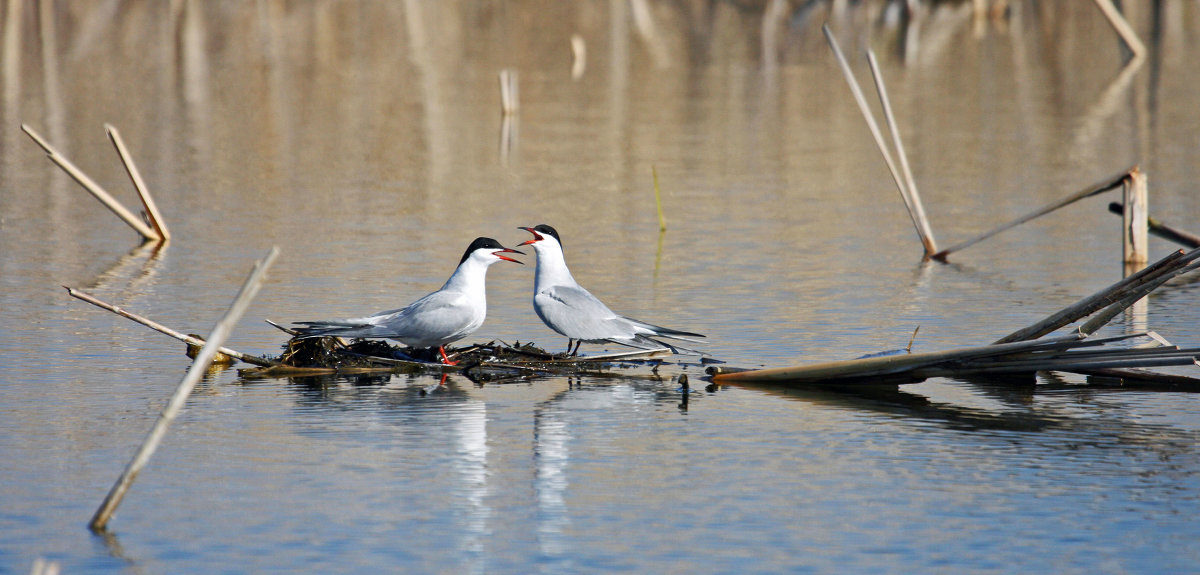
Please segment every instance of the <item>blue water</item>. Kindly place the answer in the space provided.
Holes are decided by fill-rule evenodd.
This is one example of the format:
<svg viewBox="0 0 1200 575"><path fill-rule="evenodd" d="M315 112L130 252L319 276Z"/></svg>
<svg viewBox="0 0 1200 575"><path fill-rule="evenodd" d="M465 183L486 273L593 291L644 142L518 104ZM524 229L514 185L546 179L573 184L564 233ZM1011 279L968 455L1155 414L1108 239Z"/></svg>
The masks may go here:
<svg viewBox="0 0 1200 575"><path fill-rule="evenodd" d="M818 30L828 18L852 55L871 44L880 59L938 241L949 245L1138 163L1150 175L1152 213L1200 232L1196 91L1200 77L1189 63L1200 22L1170 1L1158 58L1124 81L1111 29L1088 3L1050 15L1017 1L1007 22L972 23L969 4L934 9L912 44L869 2L838 16L819 4L781 20L778 60L761 58L762 13L717 3L706 16L651 2L662 47L640 36L625 3L445 4L317 3L300 7L134 4L114 16L89 5L52 8L57 49L43 57L39 20L27 12L4 32L4 93L0 188L0 573L27 573L38 557L58 563L64 573L254 572L637 573L1183 573L1200 564L1200 394L1109 387L1073 374L1040 374L1035 384L937 379L893 389L797 390L708 385L694 357L648 372L616 370L607 377L538 377L477 384L462 376L397 376L251 379L230 368L208 373L101 536L85 526L190 365L177 341L67 296L61 285L77 287L181 331L207 334L256 260L275 244L284 252L228 345L249 353L277 353L285 337L266 323L354 316L400 306L440 286L470 239L487 234L509 246L528 237L516 227L548 223L560 230L575 277L620 313L709 336L703 350L735 367L786 366L903 348L919 325L914 352L987 343L1120 279L1119 220L1104 211L1111 192L992 238L942 263L921 263L919 242ZM163 251L138 250L132 233L55 169L15 126L31 124L124 202L135 202L101 124L118 126L176 236ZM469 341L530 341L560 351L567 342L543 326L530 307L532 267L503 264L489 271L489 320ZM1106 336L1151 328L1181 346L1200 346L1198 282L1181 277L1105 328ZM513 148L503 149L494 71L509 65L520 70L522 107ZM570 78L570 34L584 36L590 58L583 78ZM659 235L650 168L659 176L668 231ZM1150 14L1132 6L1136 28L1149 32ZM1154 238L1153 259L1175 248Z"/></svg>

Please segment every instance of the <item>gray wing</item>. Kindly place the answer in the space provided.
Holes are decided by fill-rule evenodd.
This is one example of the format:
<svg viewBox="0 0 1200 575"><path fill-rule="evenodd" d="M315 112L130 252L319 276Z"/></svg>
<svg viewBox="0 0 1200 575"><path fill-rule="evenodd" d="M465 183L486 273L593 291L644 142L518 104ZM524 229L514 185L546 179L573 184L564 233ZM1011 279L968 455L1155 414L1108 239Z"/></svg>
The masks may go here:
<svg viewBox="0 0 1200 575"><path fill-rule="evenodd" d="M636 334L632 323L617 314L582 287L554 286L535 294L535 311L547 325L559 333L569 338L595 342L616 339L630 339Z"/></svg>
<svg viewBox="0 0 1200 575"><path fill-rule="evenodd" d="M389 316L381 319L377 323L383 330L391 334L382 336L399 340L414 347L432 347L461 339L478 328L484 318L476 316L476 310L468 304L467 297L460 293L439 291L430 294Z"/></svg>
<svg viewBox="0 0 1200 575"><path fill-rule="evenodd" d="M307 326L297 329L305 335L329 335L343 337L384 338L399 340L413 347L432 347L460 339L479 327L474 311L464 303L464 296L458 293L438 291L430 294L403 308L381 312L370 316L342 320L298 323Z"/></svg>

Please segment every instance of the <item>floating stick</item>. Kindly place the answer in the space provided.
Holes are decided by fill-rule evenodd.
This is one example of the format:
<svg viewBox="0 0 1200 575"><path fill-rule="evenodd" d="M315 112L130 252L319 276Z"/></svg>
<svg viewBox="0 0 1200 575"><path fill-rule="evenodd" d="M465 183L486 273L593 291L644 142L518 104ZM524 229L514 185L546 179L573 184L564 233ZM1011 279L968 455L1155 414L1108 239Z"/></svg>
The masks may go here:
<svg viewBox="0 0 1200 575"><path fill-rule="evenodd" d="M193 364L178 386L144 442L132 460L118 479L89 523L90 529L95 532L104 531L109 520L137 475L148 462L164 436L170 424L182 408L192 390L206 371L219 347L228 336L259 290L266 272L280 251L274 246L263 259L258 261L226 313L217 323Z"/></svg>
<svg viewBox="0 0 1200 575"><path fill-rule="evenodd" d="M652 172L654 189L657 212L660 230L660 232L666 232L666 223L662 206L661 197L657 174L656 167L652 165Z"/></svg>
<svg viewBox="0 0 1200 575"><path fill-rule="evenodd" d="M1114 189L1122 184L1137 167L1134 166L1097 184L1090 186L1063 199L1045 206L985 233L945 249L931 256L935 259L944 261L948 255L966 248L999 233L1083 199Z"/></svg>
<svg viewBox="0 0 1200 575"><path fill-rule="evenodd" d="M160 213L157 208L139 171L133 161L132 157L128 152L120 135L116 128L105 123L105 130L117 151L128 174L145 207L150 224L163 241L169 241L170 234Z"/></svg>
<svg viewBox="0 0 1200 575"><path fill-rule="evenodd" d="M200 347L206 344L205 340L179 332L156 322L100 300L87 293L67 286L63 286L71 296L139 323L190 345ZM256 356L243 353L222 346L218 351L223 354L230 356L251 364L267 367L278 365L278 363Z"/></svg>
<svg viewBox="0 0 1200 575"><path fill-rule="evenodd" d="M48 158L62 169L88 191L148 241L157 241L162 238L149 226L122 205L99 185L54 148L26 124L22 124L22 130L28 135L48 154Z"/></svg>

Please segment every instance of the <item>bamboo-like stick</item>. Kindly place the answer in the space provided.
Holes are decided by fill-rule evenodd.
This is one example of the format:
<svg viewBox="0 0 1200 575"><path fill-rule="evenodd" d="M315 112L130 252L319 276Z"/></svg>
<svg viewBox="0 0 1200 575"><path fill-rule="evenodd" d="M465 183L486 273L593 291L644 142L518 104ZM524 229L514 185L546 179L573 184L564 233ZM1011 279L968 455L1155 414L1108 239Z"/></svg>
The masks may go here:
<svg viewBox="0 0 1200 575"><path fill-rule="evenodd" d="M1168 271L1152 276L1143 283L1121 292L1118 300L1094 315L1086 323L1079 327L1079 332L1085 335L1090 335L1108 323L1113 318L1127 309L1165 283L1176 276L1196 270L1200 265L1195 260Z"/></svg>
<svg viewBox="0 0 1200 575"><path fill-rule="evenodd" d="M845 378L875 378L909 373L913 370L952 361L958 361L1047 349L1066 349L1079 343L1083 335L1070 335L1061 338L1043 341L1023 341L1003 344L953 349L944 351L871 357L848 360L823 362L804 366L765 369L724 373L719 371L713 375L714 382L720 383L754 382L758 383L816 381Z"/></svg>
<svg viewBox="0 0 1200 575"><path fill-rule="evenodd" d="M926 257L930 257L938 251L931 227L928 221L907 157L892 110L883 78L872 50L868 49L867 58L879 97L886 122L889 128L900 165L901 170L913 209L915 222L925 250Z"/></svg>
<svg viewBox="0 0 1200 575"><path fill-rule="evenodd" d="M129 464L113 486L89 523L90 529L95 532L104 531L109 520L138 474L148 462L164 436L170 424L182 408L194 388L206 371L218 349L228 336L259 290L267 270L280 251L274 246L263 259L258 261L247 279L242 286L226 314L217 322L192 366L179 384L147 437Z"/></svg>
<svg viewBox="0 0 1200 575"><path fill-rule="evenodd" d="M921 227L914 203L907 188L885 143L878 125L872 114L860 87L852 72L846 59L827 25L823 25L822 29L832 50L857 104L864 118L880 152L883 156L886 164L912 220L915 228L923 243L928 249Z"/></svg>
<svg viewBox="0 0 1200 575"><path fill-rule="evenodd" d="M1059 200L977 236L944 249L937 253L933 254L932 258L943 261L952 253L962 250L990 237L1083 199L1114 189L1121 185L1138 166L1134 166L1129 169Z"/></svg>
<svg viewBox="0 0 1200 575"><path fill-rule="evenodd" d="M85 292L67 286L63 286L71 296L141 324L154 330L194 346L200 347L206 344L205 340L179 332L156 322L103 301ZM218 351L223 354L236 358L247 363L267 367L274 366L279 364L264 358L239 352L222 346Z"/></svg>
<svg viewBox="0 0 1200 575"><path fill-rule="evenodd" d="M656 206L660 232L665 232L667 228L664 214L662 206L661 197L656 167L652 165L652 173L654 190Z"/></svg>
<svg viewBox="0 0 1200 575"><path fill-rule="evenodd" d="M145 208L150 224L163 241L169 241L170 235L163 218L158 210L142 177L126 147L117 129L113 125L105 124L105 129L119 156Z"/></svg>
<svg viewBox="0 0 1200 575"><path fill-rule="evenodd" d="M1147 214L1147 220L1149 232L1160 237L1179 244L1189 248L1195 248L1200 247L1200 236L1171 226ZM1117 215L1122 215L1124 211L1123 205L1118 202L1111 202L1108 207L1109 211Z"/></svg>
<svg viewBox="0 0 1200 575"><path fill-rule="evenodd" d="M1130 174L1123 187L1123 261L1128 264L1145 264L1148 260L1148 193L1146 177L1141 171L1135 168Z"/></svg>
<svg viewBox="0 0 1200 575"><path fill-rule="evenodd" d="M1135 58L1142 58L1145 54L1146 50L1144 45L1126 19L1116 7L1111 0L1095 0L1095 2L1109 22L1133 54Z"/></svg>
<svg viewBox="0 0 1200 575"><path fill-rule="evenodd" d="M1005 343L1035 339L1098 311L1120 300L1139 286L1144 286L1162 276L1172 277L1195 268L1194 263L1200 256L1200 248L1185 254L1180 250L1167 255L1158 261L1112 285L1086 297L1034 324L1016 331L994 342Z"/></svg>
<svg viewBox="0 0 1200 575"><path fill-rule="evenodd" d="M162 238L149 226L122 205L98 184L52 146L26 124L22 124L21 129L48 154L48 158L62 169L88 191L148 241L157 241Z"/></svg>

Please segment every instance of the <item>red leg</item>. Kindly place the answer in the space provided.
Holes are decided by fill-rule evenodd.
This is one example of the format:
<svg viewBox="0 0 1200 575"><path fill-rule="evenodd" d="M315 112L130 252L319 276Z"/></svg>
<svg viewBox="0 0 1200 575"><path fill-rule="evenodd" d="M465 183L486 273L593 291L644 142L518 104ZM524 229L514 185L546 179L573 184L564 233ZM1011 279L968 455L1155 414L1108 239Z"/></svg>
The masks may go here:
<svg viewBox="0 0 1200 575"><path fill-rule="evenodd" d="M446 365L457 365L458 362L450 360L446 354L445 349L444 351L444 346L439 346L439 351L443 360Z"/></svg>

